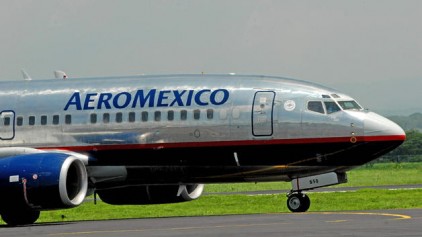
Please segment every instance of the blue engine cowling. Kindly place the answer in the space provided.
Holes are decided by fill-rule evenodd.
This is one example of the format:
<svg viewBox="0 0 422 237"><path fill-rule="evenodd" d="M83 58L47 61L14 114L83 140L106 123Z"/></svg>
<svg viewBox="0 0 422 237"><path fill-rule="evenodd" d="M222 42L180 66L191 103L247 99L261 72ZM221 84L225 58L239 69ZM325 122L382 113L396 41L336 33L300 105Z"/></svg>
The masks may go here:
<svg viewBox="0 0 422 237"><path fill-rule="evenodd" d="M42 152L38 153L21 155L0 159L0 211L17 207L27 207L40 210L75 207L82 203L86 195L88 186L88 175L84 163L79 159L70 155L61 153Z"/></svg>

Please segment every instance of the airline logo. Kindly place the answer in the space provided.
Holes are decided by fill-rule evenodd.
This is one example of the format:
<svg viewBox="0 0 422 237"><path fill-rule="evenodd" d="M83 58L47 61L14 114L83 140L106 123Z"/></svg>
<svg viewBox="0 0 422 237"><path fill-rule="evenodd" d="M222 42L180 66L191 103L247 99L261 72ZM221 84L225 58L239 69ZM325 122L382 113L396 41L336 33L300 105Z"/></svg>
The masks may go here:
<svg viewBox="0 0 422 237"><path fill-rule="evenodd" d="M175 106L182 107L186 107L194 105L198 106L219 105L223 105L229 100L230 94L227 89L217 89L213 90L209 89L195 90L162 90L152 89L150 90L138 90L135 92L105 93L88 93L84 94L79 92L74 92L70 97L64 108L65 111L70 110L90 110L136 108L153 107L171 107Z"/></svg>

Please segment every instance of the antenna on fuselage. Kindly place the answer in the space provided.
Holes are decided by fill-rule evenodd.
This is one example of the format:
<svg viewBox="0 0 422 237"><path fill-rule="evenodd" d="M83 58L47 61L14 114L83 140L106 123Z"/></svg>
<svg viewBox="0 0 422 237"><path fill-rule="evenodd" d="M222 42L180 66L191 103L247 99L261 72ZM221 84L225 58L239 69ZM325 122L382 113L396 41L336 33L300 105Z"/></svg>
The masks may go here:
<svg viewBox="0 0 422 237"><path fill-rule="evenodd" d="M32 80L32 79L27 72L23 69L21 69L22 75L23 73L24 80L28 80L26 81Z"/></svg>
<svg viewBox="0 0 422 237"><path fill-rule="evenodd" d="M55 70L57 71L54 71L55 78L58 79L67 79L67 76L65 72L59 70Z"/></svg>

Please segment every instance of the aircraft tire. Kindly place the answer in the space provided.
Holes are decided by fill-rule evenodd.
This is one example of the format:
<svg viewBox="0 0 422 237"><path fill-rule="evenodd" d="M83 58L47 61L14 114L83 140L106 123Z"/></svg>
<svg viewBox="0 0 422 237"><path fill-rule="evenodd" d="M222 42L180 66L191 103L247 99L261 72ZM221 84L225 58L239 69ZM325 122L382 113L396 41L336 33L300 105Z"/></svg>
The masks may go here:
<svg viewBox="0 0 422 237"><path fill-rule="evenodd" d="M3 220L7 225L11 226L28 225L33 224L36 222L40 215L40 211L27 209L23 209L21 210L17 210L5 211L1 213L1 216Z"/></svg>
<svg viewBox="0 0 422 237"><path fill-rule="evenodd" d="M289 194L287 201L287 205L288 209L292 212L305 212L309 209L310 205L310 201L309 197L305 194L299 193L294 193L290 195Z"/></svg>

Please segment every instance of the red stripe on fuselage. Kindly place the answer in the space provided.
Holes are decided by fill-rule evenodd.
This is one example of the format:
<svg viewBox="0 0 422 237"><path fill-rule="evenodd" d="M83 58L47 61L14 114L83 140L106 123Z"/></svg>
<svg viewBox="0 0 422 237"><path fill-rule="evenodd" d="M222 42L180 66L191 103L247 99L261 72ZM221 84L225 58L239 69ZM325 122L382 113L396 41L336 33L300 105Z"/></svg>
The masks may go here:
<svg viewBox="0 0 422 237"><path fill-rule="evenodd" d="M266 145L283 145L306 144L336 143L351 143L351 137L333 137L329 138L311 138L289 139L256 140L234 141L223 141L201 142L168 143L142 144L132 144L100 145L72 146L46 147L40 147L37 149L46 150L67 150L79 152L84 151L90 151L123 150L152 149L182 148L203 147L220 147L243 146ZM405 135L391 135L389 136L361 136L355 137L357 142L372 142L395 141L404 141L406 137Z"/></svg>
<svg viewBox="0 0 422 237"><path fill-rule="evenodd" d="M389 136L367 136L363 137L363 140L366 142L372 142L389 141L405 141L406 139L406 135L393 135Z"/></svg>

